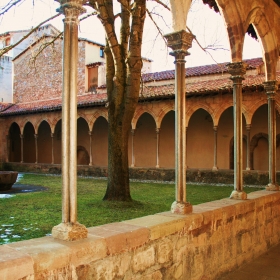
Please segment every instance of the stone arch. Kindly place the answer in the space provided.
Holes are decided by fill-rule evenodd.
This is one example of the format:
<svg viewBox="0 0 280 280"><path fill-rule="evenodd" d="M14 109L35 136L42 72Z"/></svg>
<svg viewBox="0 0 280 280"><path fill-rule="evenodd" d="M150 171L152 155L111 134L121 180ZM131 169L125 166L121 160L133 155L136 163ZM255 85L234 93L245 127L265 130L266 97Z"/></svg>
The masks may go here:
<svg viewBox="0 0 280 280"><path fill-rule="evenodd" d="M254 166L254 151L257 146L260 139L263 138L267 140L268 143L268 134L266 133L259 133L255 135L254 135L251 140L250 145L250 157L251 167L252 169L256 168Z"/></svg>
<svg viewBox="0 0 280 280"><path fill-rule="evenodd" d="M42 120L37 128L37 133L36 133L38 136L37 140L38 150L38 163L51 163L52 161L52 149L51 128L48 121L44 120L46 119Z"/></svg>
<svg viewBox="0 0 280 280"><path fill-rule="evenodd" d="M58 119L54 125L53 134L53 140L54 158L54 163L57 164L61 163L61 150L62 126L62 119Z"/></svg>
<svg viewBox="0 0 280 280"><path fill-rule="evenodd" d="M228 36L231 50L231 54L232 62L237 62L242 61L242 56L244 40L244 36L246 31L244 28L243 21L241 17L241 14L237 6L237 5L236 1L229 1L231 2L220 0L216 0L216 2L219 8L219 10L223 17L225 21L227 28Z"/></svg>
<svg viewBox="0 0 280 280"><path fill-rule="evenodd" d="M232 101L224 104L222 104L224 105L220 107L222 108L219 108L215 113L215 117L216 123L218 126L222 115L228 108L233 107L233 103Z"/></svg>
<svg viewBox="0 0 280 280"><path fill-rule="evenodd" d="M263 10L265 8L255 7L249 13L246 21L246 25L252 24L254 27L258 37L261 41L264 54L265 67L266 71L266 80L276 80L276 69L278 57L278 50L276 37L270 24Z"/></svg>
<svg viewBox="0 0 280 280"><path fill-rule="evenodd" d="M35 147L35 138L34 133L35 135L35 130L33 124L29 121L27 121L24 126L23 131L23 137L24 135L23 142L23 161L29 163L35 163L36 159Z"/></svg>
<svg viewBox="0 0 280 280"><path fill-rule="evenodd" d="M267 99L262 99L264 100L261 100L254 102L252 106L250 107L249 111L247 124L251 124L252 122L253 117L257 110L262 106L266 104L267 104Z"/></svg>
<svg viewBox="0 0 280 280"><path fill-rule="evenodd" d="M90 159L89 154L86 148L82 146L77 146L77 165L89 165Z"/></svg>
<svg viewBox="0 0 280 280"><path fill-rule="evenodd" d="M135 113L134 115L131 123L132 129L135 129L138 121L141 116L145 113L147 113L152 116L156 124L156 127L159 128L159 127L156 116L155 116L154 112L149 109L145 108L139 108Z"/></svg>
<svg viewBox="0 0 280 280"><path fill-rule="evenodd" d="M187 109L186 116L186 127L188 127L191 116L198 110L201 109L205 110L211 117L213 124L214 125L215 125L214 118L214 113L212 108L203 103L199 103L194 106L190 107L188 111Z"/></svg>
<svg viewBox="0 0 280 280"><path fill-rule="evenodd" d="M162 127L161 126L162 120L164 119L165 115L169 113L170 111L174 111L175 110L174 107L174 102L173 104L169 104L163 107L158 114L157 118L156 119L156 123L158 123L158 128Z"/></svg>
<svg viewBox="0 0 280 280"><path fill-rule="evenodd" d="M108 112L103 110L97 110L92 116L90 120L88 122L89 127L90 131L92 131L95 123L96 121L99 117L103 117L108 123Z"/></svg>
<svg viewBox="0 0 280 280"><path fill-rule="evenodd" d="M48 119L49 118L41 118L39 119L38 120L34 125L35 134L38 134L38 130L42 122L44 122L44 121L48 123L50 127L50 123Z"/></svg>
<svg viewBox="0 0 280 280"><path fill-rule="evenodd" d="M21 134L19 125L15 122L12 122L9 127L9 131L8 133L9 137L8 148L8 153L7 157L8 161L13 162L20 162L21 160L21 143L20 134Z"/></svg>

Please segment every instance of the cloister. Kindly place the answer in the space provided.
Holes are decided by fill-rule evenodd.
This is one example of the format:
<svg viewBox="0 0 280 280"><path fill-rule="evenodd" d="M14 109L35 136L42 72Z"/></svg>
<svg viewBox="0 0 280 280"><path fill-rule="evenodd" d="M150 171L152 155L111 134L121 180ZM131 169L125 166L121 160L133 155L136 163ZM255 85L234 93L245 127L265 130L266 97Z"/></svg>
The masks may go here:
<svg viewBox="0 0 280 280"><path fill-rule="evenodd" d="M87 229L84 225L78 224L77 209L76 179L77 169L77 146L88 147L90 151L88 158L81 148L80 156L89 164L95 164L94 154L92 142L98 137L100 142L106 134L95 136L96 126L106 127L106 111L98 109L88 115L87 109L77 110L76 87L77 70L73 66L78 59L76 44L77 40L78 16L83 10L81 0L61 1L61 11L65 14L64 29L65 48L63 53L64 65L63 79L62 125L56 112L48 113L36 122L31 115L25 119L20 116L11 118L9 122L5 121L5 133L2 133L1 143L5 142L6 135L13 134L14 143L7 141L6 148L2 147L2 156L6 153L6 160L39 162L44 160L56 163L56 148L58 144L61 125L63 195L62 208L62 223L53 227L52 236L5 245L0 248L2 263L0 267L4 279L98 279L216 279L221 275L260 255L280 241L280 199L279 186L276 180L277 151L278 141L276 115L279 88L277 80L277 65L280 49L280 4L278 0L231 0L202 1L221 13L228 31L232 60L228 65L228 78L232 81L233 94L217 94L203 99L186 99L185 60L194 37L186 31L186 20L191 0L170 1L173 18L173 32L165 36L175 58L175 101L165 101L165 106L153 106L149 104L139 104L131 126L132 132L130 142L130 165L136 165L141 163L140 155L135 154L138 139L137 135L141 118L152 118L151 127L143 132L148 135L153 131L154 146L152 166L164 166L165 160L160 157L161 139L165 137L175 143L174 155L175 177L175 199L170 211L127 221ZM234 168L234 188L230 197L218 201L192 206L187 199L186 168L193 163L188 160L188 148L192 145L186 135L196 132L202 119L209 123L207 135L213 135L207 155L199 148L194 154L197 158L199 150L208 168ZM265 77L261 95L257 90L258 99L241 87L248 67L242 59L244 36L251 24L263 47L263 54ZM265 189L248 195L243 191L243 163L249 169L261 163L264 156L251 151L260 138L268 139L268 164L269 180ZM233 132L230 136L232 148L227 146L228 156L223 163L219 151L223 136L218 133L223 125L227 130L231 119ZM45 127L44 131L48 131L48 155L40 156L41 130ZM164 129L174 120L174 137L168 137L172 128L168 131L168 135L164 136ZM267 126L267 135L255 129L255 121L260 125ZM208 106L207 98L211 99L216 108ZM259 155L260 161L255 160Z"/></svg>

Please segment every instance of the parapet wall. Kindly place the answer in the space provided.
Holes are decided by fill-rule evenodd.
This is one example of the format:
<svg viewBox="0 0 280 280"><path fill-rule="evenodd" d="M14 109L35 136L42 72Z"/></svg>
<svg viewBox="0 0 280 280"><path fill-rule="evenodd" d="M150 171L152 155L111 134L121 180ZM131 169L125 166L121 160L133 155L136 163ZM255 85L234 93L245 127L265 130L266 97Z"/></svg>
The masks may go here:
<svg viewBox="0 0 280 280"><path fill-rule="evenodd" d="M223 170L213 171L210 169L187 169L187 182L208 183L214 183L233 184L234 180L234 170ZM134 167L129 170L131 179L144 180L173 181L175 180L175 174L174 169L158 168L148 168ZM61 164L45 164L23 163L3 163L2 169L6 170L24 172L29 172L53 174L61 174ZM268 184L269 180L267 171L249 170L251 171L243 171L243 181L245 185L262 185L264 186ZM107 177L107 167L101 167L82 165L77 165L77 171L78 175L82 176L103 177ZM280 172L277 172L277 181L280 182Z"/></svg>
<svg viewBox="0 0 280 280"><path fill-rule="evenodd" d="M183 280L192 279L217 279L220 275L237 267L259 256L272 246L277 245L280 241L280 192L259 191L248 194L248 200L242 201L224 199L194 206L192 214L184 215L177 215L166 212L121 222L88 228L89 232L88 238L80 241L68 242L56 240L51 237L45 237L0 246L0 274L2 280L19 279L123 279L179 279Z"/></svg>

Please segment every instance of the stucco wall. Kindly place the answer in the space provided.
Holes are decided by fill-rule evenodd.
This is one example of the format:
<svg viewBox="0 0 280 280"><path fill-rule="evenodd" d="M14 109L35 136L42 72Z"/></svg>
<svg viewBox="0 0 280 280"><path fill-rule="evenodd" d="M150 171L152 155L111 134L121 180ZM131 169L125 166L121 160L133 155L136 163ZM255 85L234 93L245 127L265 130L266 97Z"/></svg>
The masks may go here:
<svg viewBox="0 0 280 280"><path fill-rule="evenodd" d="M280 222L280 192L259 191L250 194L245 201L225 199L202 204L193 207L193 214L184 215L177 215L166 212L116 223L88 228L88 238L80 241L70 242L56 240L51 237L46 237L8 244L0 246L0 274L2 280L19 279L54 279L58 278L69 279L158 279L216 279L220 275L237 267L257 257L273 246L280 242L280 234L279 230Z"/></svg>

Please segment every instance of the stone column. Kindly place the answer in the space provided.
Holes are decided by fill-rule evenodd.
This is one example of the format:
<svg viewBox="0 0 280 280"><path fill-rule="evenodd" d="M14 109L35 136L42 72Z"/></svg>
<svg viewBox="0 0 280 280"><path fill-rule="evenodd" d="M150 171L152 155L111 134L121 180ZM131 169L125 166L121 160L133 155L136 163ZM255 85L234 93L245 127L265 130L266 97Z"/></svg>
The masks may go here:
<svg viewBox="0 0 280 280"><path fill-rule="evenodd" d="M242 80L244 80L244 76L246 72L246 63L240 62L228 63L228 70L231 75L230 79L233 81L233 94L234 116L234 190L229 198L236 199L242 199L242 200L247 198L247 194L243 190L243 174L242 163L243 159L242 154L243 141L242 122Z"/></svg>
<svg viewBox="0 0 280 280"><path fill-rule="evenodd" d="M251 170L250 154L250 140L251 142L250 135L251 125L249 124L246 125L247 137L247 146L246 144L247 152L247 165L246 170Z"/></svg>
<svg viewBox="0 0 280 280"><path fill-rule="evenodd" d="M60 0L61 7L57 10L65 15L64 24L63 49L63 80L62 103L62 223L52 228L52 237L64 240L75 240L85 238L87 237L87 228L77 222L77 79L78 57L78 25L79 23L78 16L86 10L82 6L82 0L75 0L71 1L65 0Z"/></svg>
<svg viewBox="0 0 280 280"><path fill-rule="evenodd" d="M277 191L279 190L279 186L276 181L276 115L275 100L275 96L277 88L277 81L269 81L262 83L264 84L264 88L267 95L268 101L268 125L269 159L269 182L266 188L266 190L271 191Z"/></svg>
<svg viewBox="0 0 280 280"><path fill-rule="evenodd" d="M160 129L158 128L156 128L156 132L157 142L156 146L157 144L156 149L156 168L159 168L159 141Z"/></svg>
<svg viewBox="0 0 280 280"><path fill-rule="evenodd" d="M89 149L90 155L90 160L89 165L92 166L92 132L90 131L88 131L89 135L89 141L90 139L89 143L90 142L89 146L90 145Z"/></svg>
<svg viewBox="0 0 280 280"><path fill-rule="evenodd" d="M21 163L25 162L23 160L23 143L24 135L22 134L20 134L21 142Z"/></svg>
<svg viewBox="0 0 280 280"><path fill-rule="evenodd" d="M131 129L131 157L132 155L131 162L131 167L134 167L135 165L134 149L134 141L135 129Z"/></svg>
<svg viewBox="0 0 280 280"><path fill-rule="evenodd" d="M38 162L38 148L37 143L38 135L36 134L34 134L35 142L35 164L39 163Z"/></svg>
<svg viewBox="0 0 280 280"><path fill-rule="evenodd" d="M52 155L52 159L51 164L54 164L54 133L51 133L51 137L52 141L51 139L52 143L52 152L51 150Z"/></svg>
<svg viewBox="0 0 280 280"><path fill-rule="evenodd" d="M218 128L217 126L213 126L214 134L214 165L212 169L213 171L217 171L218 170L217 163L217 128Z"/></svg>
<svg viewBox="0 0 280 280"><path fill-rule="evenodd" d="M6 140L7 144L6 148L7 146L6 158L6 162L9 162L9 158L10 148L10 136L8 135L6 135Z"/></svg>
<svg viewBox="0 0 280 280"><path fill-rule="evenodd" d="M174 51L169 53L175 57L175 174L176 194L176 198L171 207L171 213L177 213L184 214L192 212L192 205L187 202L186 187L186 138L185 103L186 99L185 80L185 56L189 54L187 50L192 46L193 35L183 30L177 32L171 33L164 36L167 40L168 47L169 47Z"/></svg>

